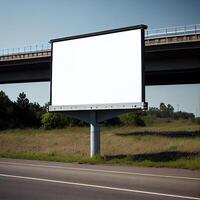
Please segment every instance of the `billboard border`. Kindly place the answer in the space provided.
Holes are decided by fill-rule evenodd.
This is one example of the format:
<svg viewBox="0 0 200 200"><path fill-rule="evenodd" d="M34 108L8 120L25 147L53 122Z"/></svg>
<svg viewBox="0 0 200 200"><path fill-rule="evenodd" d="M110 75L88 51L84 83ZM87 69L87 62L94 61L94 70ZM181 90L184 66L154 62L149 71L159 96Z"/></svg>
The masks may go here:
<svg viewBox="0 0 200 200"><path fill-rule="evenodd" d="M79 39L88 37L101 35L114 33L126 31L140 29L147 29L147 26L142 24L141 25L131 26L121 28L113 29L106 30L97 32L94 32L83 34L72 36L64 37L53 39L52 38L49 42L51 43L64 41L69 40Z"/></svg>
<svg viewBox="0 0 200 200"><path fill-rule="evenodd" d="M105 30L103 31L89 33L78 35L66 37L63 37L55 39L51 39L49 42L51 45L51 54L50 75L51 76L50 83L50 101L49 112L64 111L76 111L81 110L79 111L90 110L119 110L124 109L126 110L131 109L135 110L138 109L142 109L146 110L148 106L148 105L145 101L145 81L144 66L145 68L144 61L144 51L145 47L144 36L144 30L148 28L147 27L146 25L140 24L141 25L130 26L121 28ZM79 39L84 38L109 34L127 31L141 29L141 72L142 84L141 82L142 88L142 93L141 91L142 97L141 96L142 102L119 103L115 104L112 103L104 104L76 105L58 105L52 106L52 82L53 66L52 68L53 62L53 43L56 42Z"/></svg>
<svg viewBox="0 0 200 200"><path fill-rule="evenodd" d="M141 29L141 72L142 84L141 82L142 88L142 98L141 96L142 102L145 102L145 71L144 58L145 42L145 38L144 38L145 36L144 29Z"/></svg>
<svg viewBox="0 0 200 200"><path fill-rule="evenodd" d="M76 105L67 105L51 106L50 104L49 109L50 112L61 111L79 111L83 110L87 111L94 110L98 111L99 110L114 110L112 109L119 110L123 109L126 110L131 110L129 109L136 110L147 109L148 105L146 102L140 102L136 103L121 103L103 104L94 104Z"/></svg>
<svg viewBox="0 0 200 200"><path fill-rule="evenodd" d="M53 61L53 43L51 43L51 59L50 63L51 61L50 66L50 78L51 76L50 81L50 106L52 103L52 79L53 67L52 69Z"/></svg>

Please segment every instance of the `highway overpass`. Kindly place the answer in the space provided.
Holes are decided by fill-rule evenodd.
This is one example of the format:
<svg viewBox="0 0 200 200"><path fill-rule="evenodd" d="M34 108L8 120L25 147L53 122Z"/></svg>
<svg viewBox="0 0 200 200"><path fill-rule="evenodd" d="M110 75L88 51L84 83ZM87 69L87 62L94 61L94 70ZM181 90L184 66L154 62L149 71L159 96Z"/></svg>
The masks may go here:
<svg viewBox="0 0 200 200"><path fill-rule="evenodd" d="M194 25L192 26L174 27L170 28L153 30L147 30L145 40L145 85L152 85L175 84L200 83L200 25ZM13 50L2 50L0 56L0 84L11 83L29 82L50 81L50 73L51 51L52 50L43 48L38 50L36 45L34 49L30 47L29 50L25 49L22 53L19 48L18 51Z"/></svg>

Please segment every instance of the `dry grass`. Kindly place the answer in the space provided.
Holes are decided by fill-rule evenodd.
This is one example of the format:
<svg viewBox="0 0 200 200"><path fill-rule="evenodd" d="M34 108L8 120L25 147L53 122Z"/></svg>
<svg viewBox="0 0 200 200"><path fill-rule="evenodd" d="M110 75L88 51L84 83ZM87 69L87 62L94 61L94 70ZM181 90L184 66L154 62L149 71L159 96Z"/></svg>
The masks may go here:
<svg viewBox="0 0 200 200"><path fill-rule="evenodd" d="M174 153L170 157L177 156L177 159L181 158L185 158L191 153L197 153L199 158L200 150L200 126L191 122L172 122L168 123L158 124L147 127L117 127L107 128L103 127L101 130L101 151L103 156L113 156L113 158L117 158L121 155L138 156L142 156L145 158L149 155L154 157L162 155L162 153L170 152ZM56 129L47 131L40 129L8 130L0 132L0 152L3 156L4 153L40 154L45 154L55 156L66 156L89 157L89 127L73 127L75 128ZM161 161L164 159L160 157Z"/></svg>
<svg viewBox="0 0 200 200"><path fill-rule="evenodd" d="M177 122L175 123L159 124L149 127L124 127L102 128L101 133L101 146L103 155L133 154L156 153L166 151L197 152L200 152L200 135L197 137L187 135L187 131L200 131L200 126L192 123L185 123ZM46 131L41 129L9 130L0 132L0 151L7 152L26 152L51 153L67 155L75 155L88 156L89 150L89 128L85 127L77 127L73 128L57 129ZM162 131L168 132L175 131L186 131L185 135L177 136L175 132L173 137L166 134L162 135ZM154 133L158 131L158 135Z"/></svg>
<svg viewBox="0 0 200 200"><path fill-rule="evenodd" d="M71 155L69 154L78 155L76 154L83 155L87 155L89 150L89 135L85 132L87 132L87 128L71 128L65 129L47 131L41 130L28 129L24 130L13 130L15 131L10 130L9 133L7 131L0 133L0 151L4 152L8 152L37 153L60 154Z"/></svg>

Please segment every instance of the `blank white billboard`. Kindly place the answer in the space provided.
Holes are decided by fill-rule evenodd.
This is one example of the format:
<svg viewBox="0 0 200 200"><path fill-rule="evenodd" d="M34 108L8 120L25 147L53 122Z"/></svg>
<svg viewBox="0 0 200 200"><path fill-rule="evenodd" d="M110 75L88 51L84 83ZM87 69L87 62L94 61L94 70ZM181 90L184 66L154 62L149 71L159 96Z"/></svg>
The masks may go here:
<svg viewBox="0 0 200 200"><path fill-rule="evenodd" d="M96 35L84 37L76 37L64 40L56 40L52 42L52 68L51 91L51 106L65 106L66 109L70 108L80 108L86 106L94 109L100 105L106 107L110 105L122 105L138 103L143 101L143 88L144 90L142 79L142 39L141 29L132 29L134 30L129 30Z"/></svg>

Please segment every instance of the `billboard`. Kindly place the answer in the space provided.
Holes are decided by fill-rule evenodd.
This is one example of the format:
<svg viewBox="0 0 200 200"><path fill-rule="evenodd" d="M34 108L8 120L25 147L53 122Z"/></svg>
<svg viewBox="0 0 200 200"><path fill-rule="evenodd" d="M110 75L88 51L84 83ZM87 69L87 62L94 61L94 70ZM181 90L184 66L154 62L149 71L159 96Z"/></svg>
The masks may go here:
<svg viewBox="0 0 200 200"><path fill-rule="evenodd" d="M143 62L144 40L144 25L138 25L140 26L135 26L123 28L88 34L69 37L51 40L52 46L51 86L51 105L49 108L50 111L85 110L124 109L143 107L144 100L144 71Z"/></svg>

